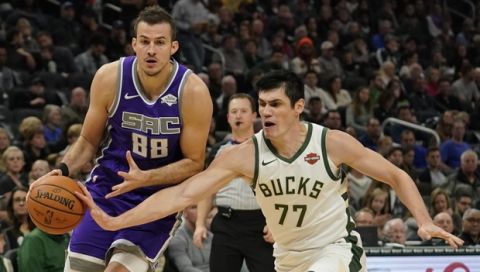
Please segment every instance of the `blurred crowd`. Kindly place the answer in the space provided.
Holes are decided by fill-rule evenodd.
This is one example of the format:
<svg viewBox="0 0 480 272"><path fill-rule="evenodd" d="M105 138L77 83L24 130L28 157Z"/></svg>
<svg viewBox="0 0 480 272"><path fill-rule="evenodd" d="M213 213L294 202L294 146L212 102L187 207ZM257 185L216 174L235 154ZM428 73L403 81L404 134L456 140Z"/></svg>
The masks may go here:
<svg viewBox="0 0 480 272"><path fill-rule="evenodd" d="M0 210L0 219L4 242L0 242L0 252L5 253L20 246L24 235L32 230L25 208L25 191L29 183L56 166L64 153L79 135L88 105L90 81L99 67L122 56L134 54L131 46L132 20L145 5L158 4L170 11L176 23L180 50L174 57L197 73L208 85L214 106L214 113L207 149L229 136L229 128L226 117L228 98L238 92L248 93L255 98L254 84L264 73L276 69L291 70L305 81L305 103L304 120L348 132L367 147L377 152L408 173L416 183L436 223L473 245L480 243L480 170L478 158L480 150L480 45L480 1L471 1L473 6L466 5L467 1L407 0L272 0L266 1L244 0L178 0L162 1L144 0L78 1L6 0L0 3L0 190L3 206ZM358 225L376 226L381 241L405 246L406 241L418 241L415 222L391 188L356 171L344 169L350 188L350 207ZM94 164L93 160L74 178L85 181Z"/></svg>

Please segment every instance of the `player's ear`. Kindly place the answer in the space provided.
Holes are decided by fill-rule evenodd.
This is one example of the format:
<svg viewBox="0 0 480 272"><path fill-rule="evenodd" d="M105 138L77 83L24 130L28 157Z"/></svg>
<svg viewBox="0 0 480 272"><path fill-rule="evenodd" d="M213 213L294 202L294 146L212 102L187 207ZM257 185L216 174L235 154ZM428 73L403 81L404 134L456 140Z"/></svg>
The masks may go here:
<svg viewBox="0 0 480 272"><path fill-rule="evenodd" d="M173 55L178 51L179 47L179 42L177 41L172 41L171 52L170 54Z"/></svg>
<svg viewBox="0 0 480 272"><path fill-rule="evenodd" d="M133 37L131 43L133 49L136 53L136 49L137 39L135 37Z"/></svg>
<svg viewBox="0 0 480 272"><path fill-rule="evenodd" d="M298 102L295 102L294 108L297 113L300 114L303 112L305 104L305 100L303 98L298 100L296 101Z"/></svg>

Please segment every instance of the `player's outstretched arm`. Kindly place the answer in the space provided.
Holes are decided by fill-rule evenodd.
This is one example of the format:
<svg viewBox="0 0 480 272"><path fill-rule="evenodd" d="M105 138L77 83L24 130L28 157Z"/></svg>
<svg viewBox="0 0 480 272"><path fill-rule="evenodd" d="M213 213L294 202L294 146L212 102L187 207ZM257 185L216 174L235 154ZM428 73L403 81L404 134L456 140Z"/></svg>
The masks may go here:
<svg viewBox="0 0 480 272"><path fill-rule="evenodd" d="M81 187L86 196L84 196L80 193L75 194L84 201L90 210L93 218L101 227L107 230L116 230L133 226L147 223L164 217L184 209L186 207L199 201L216 192L234 178L238 177L243 175L239 166L242 162L245 163L244 157L250 155L238 150L240 149L236 146L222 152L206 170L190 178L184 182L168 188L159 191L152 195L134 208L116 217L112 217L108 215L99 208L88 193L85 187ZM241 162L239 158L243 158Z"/></svg>
<svg viewBox="0 0 480 272"><path fill-rule="evenodd" d="M402 170L392 164L378 153L364 147L355 139L346 133L335 130L330 130L327 134L327 151L331 160L338 166L343 163L348 165L366 175L390 185L395 191L401 200L410 211L415 218L419 227L418 234L422 239L427 240L433 237L438 237L447 241L452 247L457 248L463 244L462 240L455 236L434 225L422 199L412 179Z"/></svg>

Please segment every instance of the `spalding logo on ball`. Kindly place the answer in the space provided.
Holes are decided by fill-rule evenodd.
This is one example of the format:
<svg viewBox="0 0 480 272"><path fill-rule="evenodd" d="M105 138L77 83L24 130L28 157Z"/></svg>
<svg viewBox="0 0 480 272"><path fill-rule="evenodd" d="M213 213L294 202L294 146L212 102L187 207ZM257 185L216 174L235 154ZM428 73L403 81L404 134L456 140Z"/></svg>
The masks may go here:
<svg viewBox="0 0 480 272"><path fill-rule="evenodd" d="M83 203L73 192L83 192L74 180L64 176L49 176L36 183L30 193L27 202L27 209L30 216L35 225L40 229L51 234L63 234L68 232L74 228L81 220L85 212L85 208Z"/></svg>

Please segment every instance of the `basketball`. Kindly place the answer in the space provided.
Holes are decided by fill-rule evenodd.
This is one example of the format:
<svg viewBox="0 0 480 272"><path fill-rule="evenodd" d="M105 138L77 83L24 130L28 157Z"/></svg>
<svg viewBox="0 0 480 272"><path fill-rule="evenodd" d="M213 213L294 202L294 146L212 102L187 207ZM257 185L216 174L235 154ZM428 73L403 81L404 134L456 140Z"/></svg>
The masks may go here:
<svg viewBox="0 0 480 272"><path fill-rule="evenodd" d="M40 181L31 191L27 200L27 209L31 219L38 228L50 234L63 234L68 232L74 228L81 220L85 211L84 203L73 192L83 192L76 182L68 177L62 176L49 176Z"/></svg>

